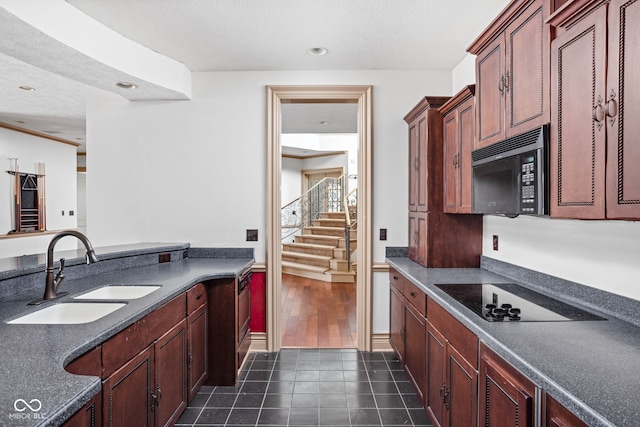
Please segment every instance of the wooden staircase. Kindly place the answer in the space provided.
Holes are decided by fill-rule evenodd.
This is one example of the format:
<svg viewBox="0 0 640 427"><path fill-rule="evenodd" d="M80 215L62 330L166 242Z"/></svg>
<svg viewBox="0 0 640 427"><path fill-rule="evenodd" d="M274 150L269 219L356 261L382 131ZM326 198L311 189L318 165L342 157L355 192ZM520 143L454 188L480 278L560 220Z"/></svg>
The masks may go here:
<svg viewBox="0 0 640 427"><path fill-rule="evenodd" d="M350 272L348 269L347 252L344 234L345 224L345 212L327 212L321 214L321 217L313 222L313 226L303 228L301 235L296 236L293 243L284 243L282 249L282 272L293 275L329 282L355 283L355 268L353 264ZM350 244L351 252L356 248L356 231L352 230Z"/></svg>

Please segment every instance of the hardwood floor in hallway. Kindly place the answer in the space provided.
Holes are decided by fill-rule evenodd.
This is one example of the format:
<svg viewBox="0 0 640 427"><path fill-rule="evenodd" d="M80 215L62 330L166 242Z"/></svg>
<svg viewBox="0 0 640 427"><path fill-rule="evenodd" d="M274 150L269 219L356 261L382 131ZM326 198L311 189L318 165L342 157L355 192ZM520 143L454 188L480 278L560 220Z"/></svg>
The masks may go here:
<svg viewBox="0 0 640 427"><path fill-rule="evenodd" d="M356 283L333 283L283 274L282 279L282 347L319 348L356 348Z"/></svg>

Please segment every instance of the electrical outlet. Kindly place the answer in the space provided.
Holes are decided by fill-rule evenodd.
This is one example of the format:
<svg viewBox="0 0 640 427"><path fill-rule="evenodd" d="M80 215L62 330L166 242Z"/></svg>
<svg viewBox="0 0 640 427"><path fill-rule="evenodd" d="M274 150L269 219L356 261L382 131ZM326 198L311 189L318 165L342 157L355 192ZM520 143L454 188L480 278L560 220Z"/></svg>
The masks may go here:
<svg viewBox="0 0 640 427"><path fill-rule="evenodd" d="M387 229L385 228L381 228L380 230L380 234L379 239L382 241L386 241L387 239Z"/></svg>
<svg viewBox="0 0 640 427"><path fill-rule="evenodd" d="M246 232L246 241L258 241L258 230L256 229L247 229Z"/></svg>
<svg viewBox="0 0 640 427"><path fill-rule="evenodd" d="M169 253L162 253L164 254L159 254L159 263L166 263L171 261L171 254Z"/></svg>
<svg viewBox="0 0 640 427"><path fill-rule="evenodd" d="M499 240L498 235L493 235L493 249L494 251L498 251L499 245Z"/></svg>
<svg viewBox="0 0 640 427"><path fill-rule="evenodd" d="M69 216L74 216L75 212L72 210L69 211Z"/></svg>

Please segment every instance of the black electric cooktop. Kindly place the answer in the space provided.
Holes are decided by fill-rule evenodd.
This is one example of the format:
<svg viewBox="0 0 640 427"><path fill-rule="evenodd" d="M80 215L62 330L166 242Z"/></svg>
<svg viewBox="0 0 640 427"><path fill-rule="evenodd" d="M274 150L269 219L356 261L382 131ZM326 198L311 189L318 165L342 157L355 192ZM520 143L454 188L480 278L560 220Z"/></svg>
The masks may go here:
<svg viewBox="0 0 640 427"><path fill-rule="evenodd" d="M481 284L436 284L436 286L487 321L498 322L534 322L604 320L606 319L555 299L516 284L493 284L483 283Z"/></svg>

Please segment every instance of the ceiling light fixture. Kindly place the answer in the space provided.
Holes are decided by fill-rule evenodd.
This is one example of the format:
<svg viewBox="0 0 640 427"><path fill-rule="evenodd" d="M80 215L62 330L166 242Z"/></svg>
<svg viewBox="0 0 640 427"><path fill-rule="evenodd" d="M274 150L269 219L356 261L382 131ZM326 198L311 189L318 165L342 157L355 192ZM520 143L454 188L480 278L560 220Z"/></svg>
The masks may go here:
<svg viewBox="0 0 640 427"><path fill-rule="evenodd" d="M313 56L320 56L324 55L328 53L328 49L327 49L323 47L315 47L306 50L306 53Z"/></svg>
<svg viewBox="0 0 640 427"><path fill-rule="evenodd" d="M117 82L115 85L123 89L134 89L138 87L136 84L128 82Z"/></svg>
<svg viewBox="0 0 640 427"><path fill-rule="evenodd" d="M30 86L22 85L24 86L19 86L20 89L27 91L35 91L36 89Z"/></svg>
<svg viewBox="0 0 640 427"><path fill-rule="evenodd" d="M329 121L320 121L320 124L323 125L328 125L329 123Z"/></svg>

